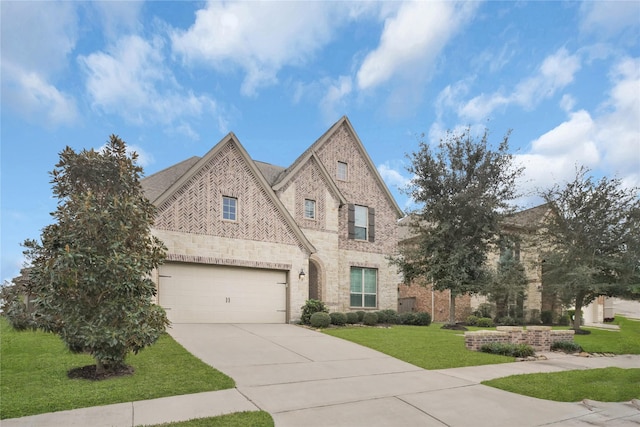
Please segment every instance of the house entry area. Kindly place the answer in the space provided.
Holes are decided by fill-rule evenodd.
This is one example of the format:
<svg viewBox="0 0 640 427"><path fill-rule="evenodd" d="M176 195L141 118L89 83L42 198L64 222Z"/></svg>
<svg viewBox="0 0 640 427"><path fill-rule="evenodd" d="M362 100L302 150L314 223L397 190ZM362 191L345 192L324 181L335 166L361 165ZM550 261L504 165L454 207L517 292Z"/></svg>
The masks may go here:
<svg viewBox="0 0 640 427"><path fill-rule="evenodd" d="M287 271L188 263L168 262L160 267L158 302L166 311L169 319L172 323L286 323L286 285Z"/></svg>

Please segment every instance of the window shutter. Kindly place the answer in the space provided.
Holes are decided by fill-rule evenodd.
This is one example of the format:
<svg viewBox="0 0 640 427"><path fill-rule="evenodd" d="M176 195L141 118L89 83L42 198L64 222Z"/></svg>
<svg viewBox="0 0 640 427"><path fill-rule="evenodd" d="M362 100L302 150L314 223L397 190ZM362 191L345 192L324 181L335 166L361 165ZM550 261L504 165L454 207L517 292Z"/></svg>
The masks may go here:
<svg viewBox="0 0 640 427"><path fill-rule="evenodd" d="M369 231L368 229L369 237L369 242L374 242L375 240L375 209L373 208L369 208L368 211L368 221Z"/></svg>
<svg viewBox="0 0 640 427"><path fill-rule="evenodd" d="M355 239L355 205L353 204L348 204L348 239Z"/></svg>

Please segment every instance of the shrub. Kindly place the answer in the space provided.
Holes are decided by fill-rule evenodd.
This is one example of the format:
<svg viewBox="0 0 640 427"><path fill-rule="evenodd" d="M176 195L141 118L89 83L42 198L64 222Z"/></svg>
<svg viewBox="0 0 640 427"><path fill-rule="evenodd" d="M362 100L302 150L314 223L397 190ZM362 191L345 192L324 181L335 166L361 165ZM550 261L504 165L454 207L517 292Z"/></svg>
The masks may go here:
<svg viewBox="0 0 640 427"><path fill-rule="evenodd" d="M363 321L362 319L363 324L367 325L368 326L373 326L377 324L378 322L378 317L377 313L373 312L366 312L363 317Z"/></svg>
<svg viewBox="0 0 640 427"><path fill-rule="evenodd" d="M493 320L491 318L487 317L479 317L477 321L477 326L485 328L492 327L494 326Z"/></svg>
<svg viewBox="0 0 640 427"><path fill-rule="evenodd" d="M529 321L528 319L529 324L536 325L541 323L541 315L539 310L535 309L531 309L529 312Z"/></svg>
<svg viewBox="0 0 640 427"><path fill-rule="evenodd" d="M339 312L332 312L334 313L330 313L331 324L338 326L344 326L347 322L347 316L345 313Z"/></svg>
<svg viewBox="0 0 640 427"><path fill-rule="evenodd" d="M396 311L397 310L390 309L386 309L381 311L385 313L386 319L386 323L391 324L397 324L398 322L398 315Z"/></svg>
<svg viewBox="0 0 640 427"><path fill-rule="evenodd" d="M363 311L356 311L356 313L358 316L358 322L362 322L365 314L367 312Z"/></svg>
<svg viewBox="0 0 640 427"><path fill-rule="evenodd" d="M582 351L582 347L577 343L573 341L560 341L554 342L551 346L551 350L556 351L562 351L566 353L576 353Z"/></svg>
<svg viewBox="0 0 640 427"><path fill-rule="evenodd" d="M349 324L354 324L359 322L358 314L355 312L347 312L346 315L347 320L346 323Z"/></svg>
<svg viewBox="0 0 640 427"><path fill-rule="evenodd" d="M535 353L532 347L526 344L522 344L504 343L496 342L494 343L483 344L480 349L481 352L507 356L514 357L519 357L521 358L526 357L533 356Z"/></svg>
<svg viewBox="0 0 640 427"><path fill-rule="evenodd" d="M493 308L492 304L488 303L483 303L479 305L477 309L473 314L480 318L485 317L491 317L491 315Z"/></svg>
<svg viewBox="0 0 640 427"><path fill-rule="evenodd" d="M570 318L568 314L565 314L561 316L560 317L558 320L558 325L563 326L568 326L570 323Z"/></svg>
<svg viewBox="0 0 640 427"><path fill-rule="evenodd" d="M328 313L328 309L325 304L321 301L313 299L310 299L306 301L304 306L302 306L301 323L308 325L310 324L310 319L313 314L317 312L321 312Z"/></svg>
<svg viewBox="0 0 640 427"><path fill-rule="evenodd" d="M416 319L415 317L414 325L419 326L429 326L431 323L431 316L429 313L425 312L419 312L417 313L416 314Z"/></svg>
<svg viewBox="0 0 640 427"><path fill-rule="evenodd" d="M513 318L509 316L506 316L495 320L497 321L494 322L498 325L505 326L516 326L520 324L518 319Z"/></svg>
<svg viewBox="0 0 640 427"><path fill-rule="evenodd" d="M310 325L315 328L325 328L329 326L331 322L331 318L329 314L325 312L320 311L312 314L310 318Z"/></svg>
<svg viewBox="0 0 640 427"><path fill-rule="evenodd" d="M479 318L478 317L474 315L469 315L466 320L466 324L469 326L476 326Z"/></svg>
<svg viewBox="0 0 640 427"><path fill-rule="evenodd" d="M553 311L547 310L543 310L541 313L541 319L542 323L546 325L550 325L553 324Z"/></svg>
<svg viewBox="0 0 640 427"><path fill-rule="evenodd" d="M406 312L398 315L398 323L404 325L413 325L415 322L416 314L412 312Z"/></svg>
<svg viewBox="0 0 640 427"><path fill-rule="evenodd" d="M378 323L387 323L387 314L383 311L376 312L376 313L378 317Z"/></svg>

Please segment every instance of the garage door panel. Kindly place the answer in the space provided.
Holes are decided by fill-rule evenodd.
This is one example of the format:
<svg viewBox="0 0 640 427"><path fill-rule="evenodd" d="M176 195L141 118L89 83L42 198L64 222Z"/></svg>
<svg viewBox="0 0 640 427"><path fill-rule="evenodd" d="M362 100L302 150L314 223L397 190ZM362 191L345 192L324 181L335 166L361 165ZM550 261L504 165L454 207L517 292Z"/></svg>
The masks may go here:
<svg viewBox="0 0 640 427"><path fill-rule="evenodd" d="M286 271L264 270L234 267L179 263L168 263L160 267L159 303L167 310L168 318L175 323L284 323L286 319Z"/></svg>

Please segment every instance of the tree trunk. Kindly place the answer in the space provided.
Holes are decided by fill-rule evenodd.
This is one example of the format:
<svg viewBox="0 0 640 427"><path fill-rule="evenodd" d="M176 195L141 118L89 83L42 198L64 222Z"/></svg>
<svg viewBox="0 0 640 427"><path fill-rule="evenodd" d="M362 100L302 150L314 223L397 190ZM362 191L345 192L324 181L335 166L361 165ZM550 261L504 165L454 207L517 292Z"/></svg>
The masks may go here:
<svg viewBox="0 0 640 427"><path fill-rule="evenodd" d="M575 310L573 322L573 328L575 331L579 331L581 326L582 314L581 315L584 299L584 295L581 293L579 293L576 298L575 306Z"/></svg>
<svg viewBox="0 0 640 427"><path fill-rule="evenodd" d="M456 324L455 305L455 300L456 296L454 292L450 291L450 304L449 323L450 325L454 325Z"/></svg>
<svg viewBox="0 0 640 427"><path fill-rule="evenodd" d="M96 363L96 375L101 375L105 373L105 367L103 363L97 358L95 359Z"/></svg>

